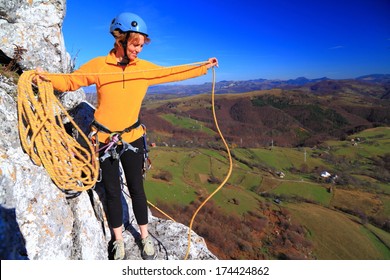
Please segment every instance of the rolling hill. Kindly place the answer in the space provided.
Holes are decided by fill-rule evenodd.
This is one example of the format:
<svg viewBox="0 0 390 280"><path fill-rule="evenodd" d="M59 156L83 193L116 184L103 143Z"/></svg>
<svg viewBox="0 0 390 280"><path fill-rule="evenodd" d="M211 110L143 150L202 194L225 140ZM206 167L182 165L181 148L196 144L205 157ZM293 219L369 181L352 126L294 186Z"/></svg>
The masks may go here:
<svg viewBox="0 0 390 280"><path fill-rule="evenodd" d="M217 117L221 120L219 124L227 140L234 146L247 147L262 147L276 145L285 147L308 146L317 145L329 139L344 139L349 135L368 128L379 126L388 126L390 122L390 102L388 98L390 87L388 83L367 82L359 80L323 80L291 88L278 88L267 90L259 90L237 94L218 94L215 99ZM179 146L215 146L215 134L210 132L214 127L211 111L211 99L210 94L201 94L176 98L172 95L151 94L146 99L141 118L148 127L152 141Z"/></svg>

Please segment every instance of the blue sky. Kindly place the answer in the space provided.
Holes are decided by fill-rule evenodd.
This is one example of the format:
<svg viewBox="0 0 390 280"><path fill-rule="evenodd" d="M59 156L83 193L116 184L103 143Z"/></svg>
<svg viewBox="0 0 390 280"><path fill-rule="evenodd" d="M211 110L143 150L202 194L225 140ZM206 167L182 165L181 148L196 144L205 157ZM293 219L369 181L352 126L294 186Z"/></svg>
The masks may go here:
<svg viewBox="0 0 390 280"><path fill-rule="evenodd" d="M113 39L109 32L110 22L117 14L124 11L136 13L143 18L147 25L149 34L152 41L150 45L145 46L140 58L148 60L160 65L167 66L203 61L210 57L217 56L220 66L217 70L217 80L280 79L291 79L299 77L314 78L326 77L334 79L354 78L362 75L378 73L390 75L390 0L334 0L326 1L304 0L255 0L251 1L213 0L202 1L152 0L123 0L119 2L84 0L67 0L66 15L63 26L64 37L67 50L76 61L77 67L96 56L105 56L113 45ZM193 79L185 83L194 84L212 81L209 74L204 77Z"/></svg>

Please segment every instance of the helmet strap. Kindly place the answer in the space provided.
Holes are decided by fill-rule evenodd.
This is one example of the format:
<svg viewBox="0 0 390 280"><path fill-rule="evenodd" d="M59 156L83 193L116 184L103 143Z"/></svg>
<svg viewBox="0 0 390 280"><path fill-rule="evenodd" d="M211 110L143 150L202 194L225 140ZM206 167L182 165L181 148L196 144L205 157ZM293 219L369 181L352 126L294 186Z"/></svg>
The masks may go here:
<svg viewBox="0 0 390 280"><path fill-rule="evenodd" d="M121 43L124 50L124 55L122 59L118 64L122 66L125 66L129 64L130 60L127 54L127 44L130 34L130 32L127 32L126 35L126 37L124 41L122 42Z"/></svg>

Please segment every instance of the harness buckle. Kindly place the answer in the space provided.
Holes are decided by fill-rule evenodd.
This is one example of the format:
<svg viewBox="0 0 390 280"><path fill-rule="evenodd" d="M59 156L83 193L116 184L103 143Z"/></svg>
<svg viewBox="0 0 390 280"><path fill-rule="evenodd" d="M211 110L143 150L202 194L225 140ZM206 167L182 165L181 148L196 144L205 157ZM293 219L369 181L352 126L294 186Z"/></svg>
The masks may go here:
<svg viewBox="0 0 390 280"><path fill-rule="evenodd" d="M110 151L109 149L109 154L110 152L111 156L114 160L118 160L120 156L118 152L117 152L115 147L113 147Z"/></svg>

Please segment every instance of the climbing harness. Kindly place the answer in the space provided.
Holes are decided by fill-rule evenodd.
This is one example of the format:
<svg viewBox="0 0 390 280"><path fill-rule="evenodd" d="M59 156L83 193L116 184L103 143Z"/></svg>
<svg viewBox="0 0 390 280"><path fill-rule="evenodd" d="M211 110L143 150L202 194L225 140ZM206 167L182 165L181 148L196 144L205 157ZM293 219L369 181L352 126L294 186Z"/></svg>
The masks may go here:
<svg viewBox="0 0 390 280"><path fill-rule="evenodd" d="M138 148L133 146L127 142L122 139L122 135L129 132L134 129L140 126L143 128L144 132L142 136L143 140L143 151L142 151L144 158L143 173L143 177L146 178L146 173L151 167L151 161L149 157L146 133L146 126L137 119L137 122L121 131L117 131L113 132L106 127L95 120L91 124L91 132L88 137L95 147L96 155L103 151L105 152L100 157L100 163L110 157L115 160L118 160L125 151L130 150L135 153L139 153L140 152ZM108 142L103 146L99 148L99 143L97 133L100 131L109 134ZM117 150L118 146L120 149L119 153Z"/></svg>
<svg viewBox="0 0 390 280"><path fill-rule="evenodd" d="M26 71L20 76L18 84L18 126L21 143L24 150L37 165L43 165L56 185L62 190L79 192L93 188L99 178L99 160L97 151L97 130L105 131L110 134L109 142L98 150L104 150L104 156L108 157L119 158L124 151L129 149L138 153L138 149L127 143L121 138L122 134L143 124L137 122L124 130L112 132L95 121L92 125L97 129L87 137L84 133L72 119L54 94L51 83L38 78L36 71ZM188 259L190 253L192 229L195 218L201 209L227 182L232 172L233 167L231 153L219 127L215 110L215 70L213 66L212 71L212 109L214 121L218 132L225 146L229 161L229 169L224 180L200 205L193 214L189 224L187 252L184 259ZM88 146L81 145L77 140L67 133L62 120L67 118ZM146 139L146 130L144 126L144 143L145 171L149 169L151 164L148 154ZM175 220L153 204L148 201L146 202L173 222ZM116 148L120 141L123 146L118 155ZM193 63L186 65L205 65L208 61ZM79 75L99 75L102 73L88 73ZM119 73L105 73L102 75L114 75ZM36 77L37 89L33 82ZM161 70L157 68L146 71ZM180 65L174 67L187 66Z"/></svg>
<svg viewBox="0 0 390 280"><path fill-rule="evenodd" d="M99 144L97 137L97 132L101 131L109 134L109 141L102 147L98 147L97 152L105 151L104 152L103 156L99 157L101 162L110 157L117 161L125 151L130 150L135 153L139 153L139 149L133 146L122 139L122 135L140 126L141 124L138 119L135 124L128 127L121 131L117 131L113 132L101 124L94 120L90 126L96 129L90 133L89 137L92 141L92 136L97 138L92 142ZM118 154L117 150L118 145L122 147Z"/></svg>

